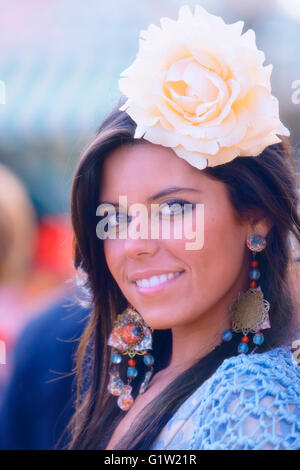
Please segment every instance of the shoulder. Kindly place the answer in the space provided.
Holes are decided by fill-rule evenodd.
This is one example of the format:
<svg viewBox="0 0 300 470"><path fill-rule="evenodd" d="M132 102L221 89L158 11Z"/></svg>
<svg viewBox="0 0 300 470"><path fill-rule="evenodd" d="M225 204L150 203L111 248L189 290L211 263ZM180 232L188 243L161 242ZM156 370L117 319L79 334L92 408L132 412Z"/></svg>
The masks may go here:
<svg viewBox="0 0 300 470"><path fill-rule="evenodd" d="M14 349L14 356L16 364L23 364L25 362L31 366L33 358L38 357L43 353L47 356L51 357L54 352L62 353L58 349L66 350L71 349L71 339L75 346L75 338L78 339L84 328L89 312L76 303L65 294L51 303L43 310L34 317L26 324L21 332ZM23 354L26 349L26 355Z"/></svg>
<svg viewBox="0 0 300 470"><path fill-rule="evenodd" d="M300 367L295 364L292 359L292 353L290 347L286 346L281 346L263 353L249 354L250 355L242 354L226 359L223 362L212 377L212 382L216 385L220 381L223 386L225 381L228 389L236 390L243 389L253 381L258 385L263 385L266 387L279 385L283 389L292 396L295 395L299 397L299 388L297 382L300 378Z"/></svg>
<svg viewBox="0 0 300 470"><path fill-rule="evenodd" d="M253 398L262 397L268 394L278 395L278 400L282 397L288 397L296 400L300 399L299 389L300 371L300 366L295 364L292 359L292 353L289 347L282 346L266 352L247 355L243 354L226 359L223 362L206 384L207 386L206 395L212 400L217 400L227 395L242 394L245 402L251 402Z"/></svg>
<svg viewBox="0 0 300 470"><path fill-rule="evenodd" d="M223 449L292 449L300 447L300 431L299 427L300 405L300 366L293 362L291 350L285 345L266 352L247 355L243 354L226 359L206 383L204 389L204 397L194 417L196 426L192 442L192 448Z"/></svg>

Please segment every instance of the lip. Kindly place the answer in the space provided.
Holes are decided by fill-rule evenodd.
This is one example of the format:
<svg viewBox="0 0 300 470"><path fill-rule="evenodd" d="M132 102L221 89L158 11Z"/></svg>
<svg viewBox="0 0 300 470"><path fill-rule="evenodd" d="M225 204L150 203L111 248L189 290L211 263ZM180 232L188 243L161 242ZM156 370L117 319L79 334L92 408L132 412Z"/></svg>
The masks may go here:
<svg viewBox="0 0 300 470"><path fill-rule="evenodd" d="M173 284L176 283L177 280L182 277L182 274L186 271L182 271L179 275L171 279L169 279L163 283L155 286L149 287L142 287L138 286L134 281L133 283L135 287L140 294L147 295L152 295L157 293L169 287ZM160 271L161 274L166 274L164 273ZM167 272L171 272L173 271L169 271Z"/></svg>

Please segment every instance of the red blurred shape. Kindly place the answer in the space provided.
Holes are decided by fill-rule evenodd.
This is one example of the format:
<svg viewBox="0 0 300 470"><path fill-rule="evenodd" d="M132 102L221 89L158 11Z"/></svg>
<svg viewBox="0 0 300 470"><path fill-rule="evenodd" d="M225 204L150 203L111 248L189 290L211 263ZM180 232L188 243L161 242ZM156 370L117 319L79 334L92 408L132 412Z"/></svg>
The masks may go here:
<svg viewBox="0 0 300 470"><path fill-rule="evenodd" d="M43 218L38 225L37 233L36 248L35 265L37 269L43 269L52 273L63 279L68 277L73 274L72 255L72 228L69 218L63 215L57 214L59 215L50 215Z"/></svg>

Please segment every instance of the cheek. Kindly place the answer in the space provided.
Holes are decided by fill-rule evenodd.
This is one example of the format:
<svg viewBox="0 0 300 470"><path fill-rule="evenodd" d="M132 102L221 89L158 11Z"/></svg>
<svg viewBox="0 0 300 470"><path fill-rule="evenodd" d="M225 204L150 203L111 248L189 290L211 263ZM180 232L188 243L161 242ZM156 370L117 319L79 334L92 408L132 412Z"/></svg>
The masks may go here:
<svg viewBox="0 0 300 470"><path fill-rule="evenodd" d="M244 232L242 226L238 225L231 211L225 210L228 208L224 207L219 210L210 210L206 209L204 213L204 243L202 249L193 251L185 250L186 263L191 267L194 286L201 289L204 295L209 297L218 293L221 295L229 289L239 275L242 266L245 253Z"/></svg>
<svg viewBox="0 0 300 470"><path fill-rule="evenodd" d="M104 254L108 268L113 276L117 282L121 272L120 266L122 263L123 258L122 253L123 253L122 244L118 240L114 240L106 239L103 246L104 250Z"/></svg>

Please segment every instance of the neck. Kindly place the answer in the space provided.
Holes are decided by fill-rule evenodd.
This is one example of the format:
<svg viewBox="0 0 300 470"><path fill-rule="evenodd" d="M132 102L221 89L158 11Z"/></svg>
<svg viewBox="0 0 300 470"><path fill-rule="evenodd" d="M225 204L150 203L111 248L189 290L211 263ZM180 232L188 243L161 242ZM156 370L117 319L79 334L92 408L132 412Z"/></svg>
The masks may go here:
<svg viewBox="0 0 300 470"><path fill-rule="evenodd" d="M222 333L231 328L231 322L230 307L232 303L236 298L239 292L245 290L245 286L238 283L233 290L229 291L214 307L200 315L196 321L172 329L172 353L170 362L167 368L169 370L184 369L190 366L208 354L222 342Z"/></svg>

